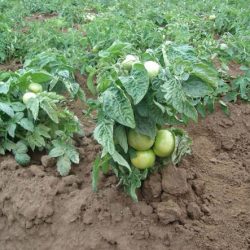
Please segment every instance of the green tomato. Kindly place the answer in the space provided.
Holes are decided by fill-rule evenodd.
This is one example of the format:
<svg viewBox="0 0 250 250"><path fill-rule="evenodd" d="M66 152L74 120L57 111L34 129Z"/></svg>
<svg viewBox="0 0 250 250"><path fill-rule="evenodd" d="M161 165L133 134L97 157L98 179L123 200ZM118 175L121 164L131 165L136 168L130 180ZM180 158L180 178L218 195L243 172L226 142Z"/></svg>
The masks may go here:
<svg viewBox="0 0 250 250"><path fill-rule="evenodd" d="M137 150L146 150L150 149L153 145L154 143L154 139L150 138L149 136L143 135L139 133L134 130L130 129L128 133L128 142L129 146Z"/></svg>
<svg viewBox="0 0 250 250"><path fill-rule="evenodd" d="M121 64L124 69L129 70L132 68L133 64L137 63L138 61L139 63L139 58L137 56L131 55L127 55L123 62Z"/></svg>
<svg viewBox="0 0 250 250"><path fill-rule="evenodd" d="M164 129L160 130L158 130L153 148L154 153L158 156L161 157L166 157L170 156L173 152L175 148L175 138L173 134L168 130Z"/></svg>
<svg viewBox="0 0 250 250"><path fill-rule="evenodd" d="M214 15L211 15L207 18L210 20L215 20L216 19L216 15L212 14Z"/></svg>
<svg viewBox="0 0 250 250"><path fill-rule="evenodd" d="M37 83L31 83L28 87L28 89L34 93L39 93L43 91L43 89L41 85Z"/></svg>
<svg viewBox="0 0 250 250"><path fill-rule="evenodd" d="M94 46L92 49L93 52L96 53L99 51L99 47L98 46Z"/></svg>
<svg viewBox="0 0 250 250"><path fill-rule="evenodd" d="M34 93L32 92L28 92L24 94L22 100L23 98L23 103L26 104L27 104L30 99L32 98L36 98L38 96Z"/></svg>
<svg viewBox="0 0 250 250"><path fill-rule="evenodd" d="M92 21L96 18L97 14L93 13L87 13L85 16L85 20L88 21Z"/></svg>
<svg viewBox="0 0 250 250"><path fill-rule="evenodd" d="M131 161L133 165L134 166L139 169L144 169L149 168L154 166L155 162L155 155L153 151L153 150L149 149L151 150L140 151L136 151L134 155L131 157Z"/></svg>
<svg viewBox="0 0 250 250"><path fill-rule="evenodd" d="M144 64L144 66L148 73L150 79L152 79L156 77L159 73L161 68L160 64L156 63L158 62L150 61L146 61Z"/></svg>
<svg viewBox="0 0 250 250"><path fill-rule="evenodd" d="M228 45L224 43L220 44L220 49L223 50L227 50L228 49Z"/></svg>

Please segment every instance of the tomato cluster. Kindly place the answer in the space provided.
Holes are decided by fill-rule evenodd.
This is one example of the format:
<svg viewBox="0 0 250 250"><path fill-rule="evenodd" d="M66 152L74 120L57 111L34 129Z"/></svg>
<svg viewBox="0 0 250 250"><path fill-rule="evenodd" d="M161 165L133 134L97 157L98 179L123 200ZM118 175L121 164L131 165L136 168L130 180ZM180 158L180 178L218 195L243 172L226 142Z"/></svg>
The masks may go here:
<svg viewBox="0 0 250 250"><path fill-rule="evenodd" d="M40 84L36 83L31 83L30 85L29 83L28 89L29 91L24 94L23 97L23 101L26 105L31 98L36 98L38 93L42 92L43 90L42 86Z"/></svg>
<svg viewBox="0 0 250 250"><path fill-rule="evenodd" d="M130 129L128 133L128 142L129 146L135 150L130 158L131 162L136 168L143 169L149 168L154 166L155 162L156 156L165 158L170 156L173 152L175 147L175 138L172 132L166 129L162 129L157 131L156 137L153 139L148 136L139 133L135 130Z"/></svg>

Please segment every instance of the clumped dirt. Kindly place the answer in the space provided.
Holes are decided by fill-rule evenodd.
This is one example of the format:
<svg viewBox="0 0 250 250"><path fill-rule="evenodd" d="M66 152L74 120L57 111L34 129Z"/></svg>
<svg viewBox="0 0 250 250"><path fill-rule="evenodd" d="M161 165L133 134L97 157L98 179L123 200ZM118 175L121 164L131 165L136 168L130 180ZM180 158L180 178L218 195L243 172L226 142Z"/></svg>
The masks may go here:
<svg viewBox="0 0 250 250"><path fill-rule="evenodd" d="M22 63L20 61L16 60L12 60L3 64L0 64L0 71L15 71L21 68L22 67Z"/></svg>
<svg viewBox="0 0 250 250"><path fill-rule="evenodd" d="M244 74L244 71L241 70L240 67L243 66L234 61L231 61L228 65L229 69L228 71L229 75L233 78L236 78Z"/></svg>
<svg viewBox="0 0 250 250"><path fill-rule="evenodd" d="M243 66L238 63L234 61L230 61L227 66L228 67L227 74L230 78L235 79L243 75L244 75L244 71L241 70L240 67ZM221 62L218 57L216 57L213 59L213 63L215 67L217 70L221 70L222 67Z"/></svg>
<svg viewBox="0 0 250 250"><path fill-rule="evenodd" d="M227 117L219 110L197 124L190 125L187 129L193 140L193 154L185 158L178 167L168 166L160 173L152 175L144 184L139 193L140 201L135 203L116 187L117 182L115 176L101 177L99 193L93 193L91 189L91 163L100 147L92 140L91 133L77 143L82 157L80 166L75 166L69 176L60 178L53 167L54 162L46 156L42 156L42 161L25 168L18 166L10 155L0 159L0 250L7 250L19 249L28 250L74 250L78 249L91 250L138 250L142 249L155 250L194 250L198 249L213 250L225 249L236 250L246 250L250 248L250 105L238 103L230 106L231 116ZM89 125L89 131L93 128Z"/></svg>
<svg viewBox="0 0 250 250"><path fill-rule="evenodd" d="M40 13L36 13L31 16L26 17L25 20L28 21L41 21L57 17L59 15L56 13L44 13L46 14Z"/></svg>

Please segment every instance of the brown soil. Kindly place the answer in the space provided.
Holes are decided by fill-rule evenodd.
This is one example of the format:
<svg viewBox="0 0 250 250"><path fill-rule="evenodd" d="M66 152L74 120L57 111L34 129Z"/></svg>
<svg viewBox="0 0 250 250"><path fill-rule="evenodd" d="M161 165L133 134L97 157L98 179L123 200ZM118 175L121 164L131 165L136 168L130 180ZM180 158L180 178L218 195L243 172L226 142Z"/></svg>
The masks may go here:
<svg viewBox="0 0 250 250"><path fill-rule="evenodd" d="M232 61L228 64L229 70L229 74L232 78L236 78L244 74L244 73L245 72L240 69L241 65L236 62Z"/></svg>
<svg viewBox="0 0 250 250"><path fill-rule="evenodd" d="M243 66L234 61L230 61L227 66L228 66L228 70L227 72L228 76L229 76L234 79L235 79L243 75L244 73L245 72L240 69L241 66ZM217 70L221 69L221 61L217 57L213 59L213 63L214 65Z"/></svg>
<svg viewBox="0 0 250 250"><path fill-rule="evenodd" d="M21 62L16 60L12 60L3 64L0 64L0 71L15 71L21 68L22 66Z"/></svg>
<svg viewBox="0 0 250 250"><path fill-rule="evenodd" d="M79 83L79 84L84 91L87 98L93 98L93 96L89 90L88 91L87 82L87 77L81 74L80 71L76 71L74 75L75 75L76 82ZM78 105L74 105L76 106L77 109L78 107Z"/></svg>
<svg viewBox="0 0 250 250"><path fill-rule="evenodd" d="M0 158L0 250L76 250L80 249L117 250L138 249L163 250L167 249L176 250L194 250L198 249L213 250L225 249L234 250L245 250L250 249L250 112L250 106L246 104L235 104L230 106L231 110L231 117L226 117L221 111L217 111L198 124L191 125L187 128L193 140L193 154L185 158L178 167L168 166L161 173L152 175L145 183L139 195L140 199L139 203L135 203L116 187L117 182L115 176L101 177L99 193L93 193L91 189L91 164L99 148L88 135L79 143L82 159L80 165L74 167L70 175L66 177L59 177L55 170L47 165L34 165L24 168L18 166L11 156ZM90 130L94 127L86 123Z"/></svg>
<svg viewBox="0 0 250 250"><path fill-rule="evenodd" d="M40 13L36 13L31 16L25 18L26 21L41 21L57 17L59 15L56 13L46 13L44 14Z"/></svg>

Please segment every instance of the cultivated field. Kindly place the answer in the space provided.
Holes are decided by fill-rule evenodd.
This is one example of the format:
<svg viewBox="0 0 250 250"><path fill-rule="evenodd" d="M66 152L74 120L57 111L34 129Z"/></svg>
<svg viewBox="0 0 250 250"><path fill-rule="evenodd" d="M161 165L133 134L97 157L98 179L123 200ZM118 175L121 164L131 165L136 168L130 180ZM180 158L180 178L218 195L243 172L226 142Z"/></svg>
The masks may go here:
<svg viewBox="0 0 250 250"><path fill-rule="evenodd" d="M62 1L0 0L0 250L90 250L141 250L201 250L246 250L250 249L250 54L250 8L247 1L194 1L102 0L92 1L70 0Z"/></svg>

